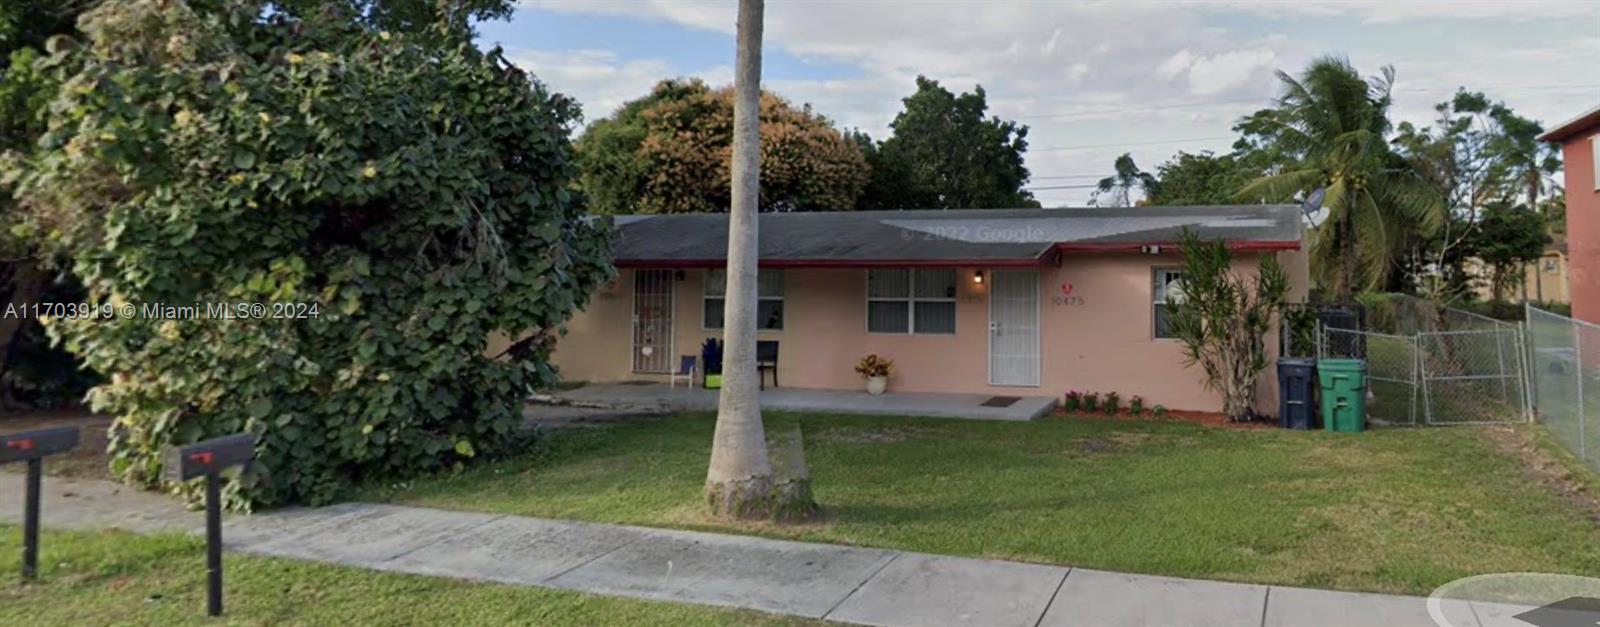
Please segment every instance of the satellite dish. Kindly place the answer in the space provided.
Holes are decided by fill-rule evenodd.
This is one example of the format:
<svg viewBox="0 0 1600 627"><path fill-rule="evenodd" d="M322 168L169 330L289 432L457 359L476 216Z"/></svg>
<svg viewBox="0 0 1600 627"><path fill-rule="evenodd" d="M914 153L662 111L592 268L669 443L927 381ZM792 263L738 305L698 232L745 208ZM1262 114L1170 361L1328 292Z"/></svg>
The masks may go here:
<svg viewBox="0 0 1600 627"><path fill-rule="evenodd" d="M1318 188L1309 194L1302 202L1302 210L1308 222L1314 223L1313 215L1321 210L1326 194L1326 188Z"/></svg>

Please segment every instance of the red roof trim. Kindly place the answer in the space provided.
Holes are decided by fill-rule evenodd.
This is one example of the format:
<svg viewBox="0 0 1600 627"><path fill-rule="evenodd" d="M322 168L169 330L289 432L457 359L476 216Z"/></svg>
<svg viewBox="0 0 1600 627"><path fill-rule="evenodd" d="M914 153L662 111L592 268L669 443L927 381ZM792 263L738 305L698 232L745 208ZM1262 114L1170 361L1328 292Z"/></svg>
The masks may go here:
<svg viewBox="0 0 1600 627"><path fill-rule="evenodd" d="M1064 253L1141 253L1146 246L1159 246L1162 254L1178 252L1181 246L1180 242L1147 242L1141 243L1119 242L1083 242L1079 243L1060 243L1054 248ZM1228 249L1236 251L1266 251L1299 250L1302 244L1297 240L1263 240L1259 241L1227 241Z"/></svg>
<svg viewBox="0 0 1600 627"><path fill-rule="evenodd" d="M1561 124L1537 137L1537 141L1553 143L1562 143L1574 136L1594 127L1600 126L1600 106L1597 106Z"/></svg>
<svg viewBox="0 0 1600 627"><path fill-rule="evenodd" d="M1176 253L1179 249L1178 242L1156 242L1138 243L1116 242L1086 242L1082 243L1058 243L1035 258L985 259L882 259L860 260L836 259L784 259L759 261L759 266L769 268L852 268L875 267L1039 267L1063 253L1141 253L1144 246L1160 246L1163 253ZM662 260L630 259L616 261L615 266L622 268L717 268L726 266L725 259ZM1266 251L1299 250L1302 243L1296 240L1228 241L1229 249L1237 251Z"/></svg>

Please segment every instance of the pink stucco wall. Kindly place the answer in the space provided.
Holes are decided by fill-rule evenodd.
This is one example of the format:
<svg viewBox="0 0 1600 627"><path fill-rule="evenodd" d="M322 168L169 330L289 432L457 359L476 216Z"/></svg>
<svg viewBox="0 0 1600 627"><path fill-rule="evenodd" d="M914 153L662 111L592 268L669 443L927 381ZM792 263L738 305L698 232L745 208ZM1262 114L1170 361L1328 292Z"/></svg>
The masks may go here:
<svg viewBox="0 0 1600 627"><path fill-rule="evenodd" d="M1568 286L1574 317L1591 322L1600 323L1600 190L1595 179L1594 154L1595 143L1600 140L1600 124L1577 133L1566 140L1563 145L1566 204L1566 233L1568 244Z"/></svg>
<svg viewBox="0 0 1600 627"><path fill-rule="evenodd" d="M1087 254L1065 256L1061 265L1039 268L1041 385L1033 388L988 385L988 286L973 284L974 268L958 268L957 329L955 335L891 335L866 332L866 269L785 269L785 329L760 332L761 338L780 341L779 379L785 387L858 389L863 385L851 368L859 358L871 352L894 359L897 371L889 386L892 391L915 391L1057 396L1070 389L1118 392L1125 400L1135 394L1173 409L1216 411L1221 405L1216 395L1204 389L1198 370L1184 367L1179 342L1152 338L1151 284L1153 268L1178 266L1180 260L1171 255ZM665 378L631 372L631 319L633 271L624 269L614 288L602 289L568 325L568 335L558 343L554 358L566 380L609 381ZM703 270L689 269L675 283L674 354L697 354L702 340L720 332L702 330ZM1303 298L1309 278L1305 255L1299 251L1275 252L1289 271L1297 299ZM1271 369L1264 373L1260 409L1274 414L1277 402ZM1240 253L1237 268L1252 273L1258 260L1253 254ZM1063 284L1071 284L1074 300L1056 300Z"/></svg>

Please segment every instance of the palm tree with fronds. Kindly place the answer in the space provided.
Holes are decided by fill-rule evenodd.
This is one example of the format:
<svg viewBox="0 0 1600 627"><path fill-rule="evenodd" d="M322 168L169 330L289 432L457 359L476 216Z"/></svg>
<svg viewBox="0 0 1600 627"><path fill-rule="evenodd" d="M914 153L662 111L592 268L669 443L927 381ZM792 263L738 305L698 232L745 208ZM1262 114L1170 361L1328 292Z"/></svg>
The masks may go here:
<svg viewBox="0 0 1600 627"><path fill-rule="evenodd" d="M1097 206L1125 207L1132 206L1131 191L1135 188L1139 188L1147 198L1152 194L1159 183L1155 176L1140 169L1133 160L1130 153L1125 153L1114 160L1114 175L1100 179L1091 200L1091 204ZM1102 195L1108 196L1110 200L1102 205Z"/></svg>
<svg viewBox="0 0 1600 627"><path fill-rule="evenodd" d="M1385 283L1410 234L1429 233L1443 222L1445 208L1439 195L1387 143L1394 69L1386 65L1379 76L1363 79L1346 58L1325 57L1316 60L1297 78L1279 70L1283 91L1275 108L1263 110L1242 123L1292 159L1284 167L1245 186L1236 196L1240 201L1291 197L1321 188L1326 190L1323 205L1327 215L1312 233L1311 259L1321 284L1339 300L1347 300L1354 291L1376 289Z"/></svg>

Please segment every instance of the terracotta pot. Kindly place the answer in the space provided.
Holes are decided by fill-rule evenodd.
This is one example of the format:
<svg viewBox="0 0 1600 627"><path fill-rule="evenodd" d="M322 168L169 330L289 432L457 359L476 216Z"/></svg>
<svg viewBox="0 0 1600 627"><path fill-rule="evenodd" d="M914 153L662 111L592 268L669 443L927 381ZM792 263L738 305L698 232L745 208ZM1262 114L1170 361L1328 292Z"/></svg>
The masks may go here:
<svg viewBox="0 0 1600 627"><path fill-rule="evenodd" d="M886 390L888 378L884 376L873 376L866 379L866 391L872 395L882 395Z"/></svg>

